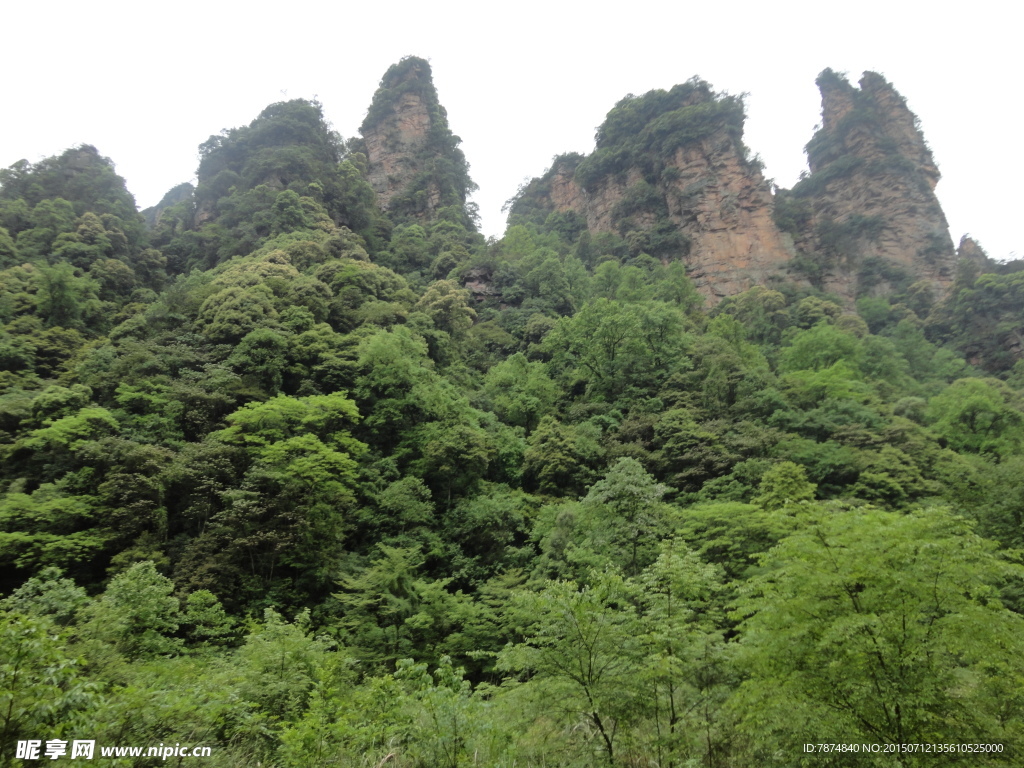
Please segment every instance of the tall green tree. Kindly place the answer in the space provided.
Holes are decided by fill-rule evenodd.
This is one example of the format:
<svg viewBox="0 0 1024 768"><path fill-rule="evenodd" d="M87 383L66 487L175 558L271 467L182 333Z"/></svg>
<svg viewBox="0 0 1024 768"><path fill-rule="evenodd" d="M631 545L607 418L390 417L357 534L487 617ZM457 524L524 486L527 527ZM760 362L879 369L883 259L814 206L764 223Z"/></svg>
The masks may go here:
<svg viewBox="0 0 1024 768"><path fill-rule="evenodd" d="M88 712L97 702L96 687L82 677L80 661L69 655L64 638L47 618L4 611L0 616L0 736L5 742L4 765L12 765L15 742L19 739L65 738L88 724Z"/></svg>
<svg viewBox="0 0 1024 768"><path fill-rule="evenodd" d="M181 650L182 642L175 635L180 623L180 605L178 599L172 595L174 584L157 571L152 561L144 561L136 564L114 578L99 601L87 612L88 620L82 631L85 636L112 643L119 652L132 659L174 654Z"/></svg>
<svg viewBox="0 0 1024 768"><path fill-rule="evenodd" d="M589 586L563 581L551 581L539 592L523 592L517 595L513 610L525 626L523 641L506 647L499 657L499 668L521 676L531 705L538 708L578 754L596 751L606 765L613 766L641 713L643 692L639 685L642 654L639 638L639 625L635 605L635 586L614 572L595 574Z"/></svg>
<svg viewBox="0 0 1024 768"><path fill-rule="evenodd" d="M741 718L740 730L755 740L749 760L771 763L774 755L786 755L787 764L817 764L818 756L803 754L801 744L815 742L903 744L952 742L1005 744L1005 753L980 758L983 764L1010 764L1024 734L1022 618L1001 606L997 587L1005 578L1020 579L1020 569L999 559L992 544L976 536L966 522L938 508L919 514L898 514L867 508L833 511L824 507L763 558L764 574L751 581L739 605L741 666L748 677L736 694L734 705ZM911 752L900 756L903 766L931 765L934 756ZM891 765L891 758L862 756L863 764Z"/></svg>

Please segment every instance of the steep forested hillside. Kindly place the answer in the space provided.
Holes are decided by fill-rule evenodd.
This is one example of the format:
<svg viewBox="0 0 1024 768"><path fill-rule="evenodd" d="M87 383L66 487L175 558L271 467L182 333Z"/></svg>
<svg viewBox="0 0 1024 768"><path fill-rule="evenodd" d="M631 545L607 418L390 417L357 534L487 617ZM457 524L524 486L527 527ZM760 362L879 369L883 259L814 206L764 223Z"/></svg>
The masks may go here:
<svg viewBox="0 0 1024 768"><path fill-rule="evenodd" d="M859 92L826 71L819 80L863 111L826 126L807 148L817 164L800 190L770 192L742 142L743 102L698 81L619 102L599 130L595 154L558 157L550 174L519 191L503 238L487 241L476 231L469 168L423 60L408 58L386 72L358 138L342 139L314 101L285 101L200 145L197 185L183 184L142 214L110 161L89 145L0 172L0 765L19 765L17 741L93 739L99 746L209 745L204 764L223 766L852 766L1019 765L1024 751L1024 372L1024 277L1019 264L994 264L968 239L956 268L930 208L918 242L904 219L847 210L854 186L884 180L891 196L925 172L904 162L919 138L879 112L892 87L866 77ZM716 280L746 241L789 263ZM805 752L806 744L882 745L882 751ZM119 756L110 765L187 764L190 759ZM890 164L843 161L866 146ZM915 282L914 258L936 265Z"/></svg>

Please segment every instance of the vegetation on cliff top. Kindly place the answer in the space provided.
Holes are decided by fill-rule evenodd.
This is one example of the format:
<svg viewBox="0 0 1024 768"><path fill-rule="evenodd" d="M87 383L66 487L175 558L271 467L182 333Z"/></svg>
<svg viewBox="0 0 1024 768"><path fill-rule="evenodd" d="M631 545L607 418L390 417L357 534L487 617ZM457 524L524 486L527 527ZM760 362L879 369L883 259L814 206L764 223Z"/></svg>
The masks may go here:
<svg viewBox="0 0 1024 768"><path fill-rule="evenodd" d="M596 133L596 150L576 168L576 178L584 188L590 189L606 176L634 168L639 169L650 183L656 183L667 159L679 148L702 140L722 130L746 156L741 140L744 116L742 101L739 97L713 93L709 84L696 77L667 91L655 90L641 96L627 96L616 104Z"/></svg>
<svg viewBox="0 0 1024 768"><path fill-rule="evenodd" d="M669 217L666 197L679 172L674 156L677 150L718 136L730 144L740 158L746 159L748 152L742 141L744 115L742 98L713 92L709 84L696 77L669 90L653 90L639 97L630 95L619 101L597 130L595 151L586 157L574 153L556 157L550 169L541 177L522 187L509 203L510 223L528 220L541 225L549 215L566 217L573 214L552 214L549 196L553 179L557 176L571 178L587 192L593 194L610 181L621 186L630 184L612 210L612 223L618 235L624 239L632 256L643 254L666 260L683 258L689 252L690 240Z"/></svg>
<svg viewBox="0 0 1024 768"><path fill-rule="evenodd" d="M850 106L833 126L821 126L805 147L811 171L793 188L792 193L799 197L811 197L821 193L830 182L842 179L857 171L873 175L891 174L909 178L913 183L931 189L922 174L921 158L904 156L901 146L892 134L884 114L868 88L855 88L844 76L826 68L819 75L816 82L827 101L829 94L841 94L840 99L849 102ZM886 85L879 75L868 72L862 81L866 86L872 83ZM932 172L936 172L929 151L922 140L921 144ZM870 145L854 151L854 144L868 136ZM889 88L894 97L905 107L905 101ZM864 157L865 149L875 157Z"/></svg>

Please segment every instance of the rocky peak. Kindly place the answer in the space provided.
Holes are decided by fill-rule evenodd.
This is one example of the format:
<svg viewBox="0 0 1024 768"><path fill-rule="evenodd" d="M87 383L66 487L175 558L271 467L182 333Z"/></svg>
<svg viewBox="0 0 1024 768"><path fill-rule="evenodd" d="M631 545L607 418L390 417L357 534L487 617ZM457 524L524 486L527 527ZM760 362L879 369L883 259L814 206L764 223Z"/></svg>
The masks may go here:
<svg viewBox="0 0 1024 768"><path fill-rule="evenodd" d="M707 83L695 78L668 91L652 91L640 97L629 96L619 102L598 130L595 152L588 156L568 155L558 158L544 177L534 180L518 195L510 213L543 219L549 212L574 212L582 216L591 232L612 232L625 239L633 256L645 253L665 261L683 260L696 287L712 302L780 276L793 253L772 220L773 197L757 163L750 160L742 142L743 110L740 98L714 93Z"/></svg>
<svg viewBox="0 0 1024 768"><path fill-rule="evenodd" d="M433 219L439 208L455 205L464 208L469 192L476 188L470 179L464 154L458 147L461 141L449 128L446 111L439 102L429 63L418 57L406 57L389 69L382 79L360 130L368 163L367 177L377 196L381 208L393 216L407 216L422 220Z"/></svg>
<svg viewBox="0 0 1024 768"><path fill-rule="evenodd" d="M854 88L844 77L827 68L816 80L822 97L822 126L808 145L808 163L812 173L818 172L835 160L850 154L865 157L880 155L901 157L914 163L918 171L933 189L941 176L914 115L909 109L904 98L879 74L865 71L859 83L860 89Z"/></svg>
<svg viewBox="0 0 1024 768"><path fill-rule="evenodd" d="M644 253L663 260L682 259L698 289L712 302L755 286L785 281L809 283L844 299L848 306L864 295L901 294L914 284L938 297L948 289L955 275L957 258L943 212L934 193L940 174L915 118L903 97L879 73L865 72L857 87L830 69L816 79L822 95L822 124L806 147L810 172L792 190L771 190L742 141L744 118L741 99L714 92L707 83L694 79L674 88L621 99L598 130L595 151L586 157L575 154L558 157L548 172L522 189L513 202L511 215L543 226L550 213L576 213L592 233L615 233L627 242L631 257Z"/></svg>
<svg viewBox="0 0 1024 768"><path fill-rule="evenodd" d="M875 111L879 118L879 125L885 137L894 143L897 154L910 160L916 164L918 171L928 182L933 190L941 176L930 149L925 140L917 118L909 109L905 99L879 74L872 72L865 72L859 82L861 95L870 103L874 105Z"/></svg>
<svg viewBox="0 0 1024 768"><path fill-rule="evenodd" d="M142 215L151 229L159 223L162 214L166 209L183 202L192 200L195 190L194 186L188 182L184 182L170 189L156 205L141 211Z"/></svg>
<svg viewBox="0 0 1024 768"><path fill-rule="evenodd" d="M340 138L324 120L322 105L318 102L301 99L269 104L249 125L224 130L200 145L200 162L197 171L197 186L194 192L195 210L193 226L197 228L216 219L224 213L220 202L236 194L241 194L263 187L269 194L291 189L301 194L309 194L311 184L318 184L338 166L342 148Z"/></svg>
<svg viewBox="0 0 1024 768"><path fill-rule="evenodd" d="M912 112L901 95L878 73L865 72L857 89L841 75L826 69L817 79L822 97L822 125L806 147L811 173L790 192L782 193L783 206L802 223L795 226L791 218L785 226L795 239L812 282L851 301L862 295L898 292L923 279L937 294L945 290L954 278L956 257L944 214L933 191L940 174Z"/></svg>
<svg viewBox="0 0 1024 768"><path fill-rule="evenodd" d="M980 267L988 267L990 260L987 254L984 250L973 238L968 235L963 235L957 249L957 258L968 261Z"/></svg>

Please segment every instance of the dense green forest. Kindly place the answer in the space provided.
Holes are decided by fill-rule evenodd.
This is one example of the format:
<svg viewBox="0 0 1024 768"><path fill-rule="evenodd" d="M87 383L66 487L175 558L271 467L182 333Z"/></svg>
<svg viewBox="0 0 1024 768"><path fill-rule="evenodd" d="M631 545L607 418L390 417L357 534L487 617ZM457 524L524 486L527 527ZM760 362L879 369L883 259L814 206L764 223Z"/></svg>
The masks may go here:
<svg viewBox="0 0 1024 768"><path fill-rule="evenodd" d="M179 187L143 216L110 161L89 145L0 172L0 766L13 765L16 740L95 739L99 745L210 745L209 759L102 758L112 765L325 766L631 766L635 767L1020 765L1024 750L1024 382L1024 272L1015 264L965 262L946 296L919 285L849 303L804 284L762 285L708 306L667 244L654 256L614 233L594 234L573 214L515 215L499 241L475 231L469 168L434 98L433 158L407 193L385 210L370 185L362 139L342 140L313 101L283 101L201 145L197 184ZM805 743L865 744L1000 744L1001 753L804 753ZM654 96L621 101L598 136L619 142L634 115L666 108ZM731 98L701 112L742 125L742 102ZM367 122L404 92L386 78ZM422 202L434 183L441 202L426 216Z"/></svg>

